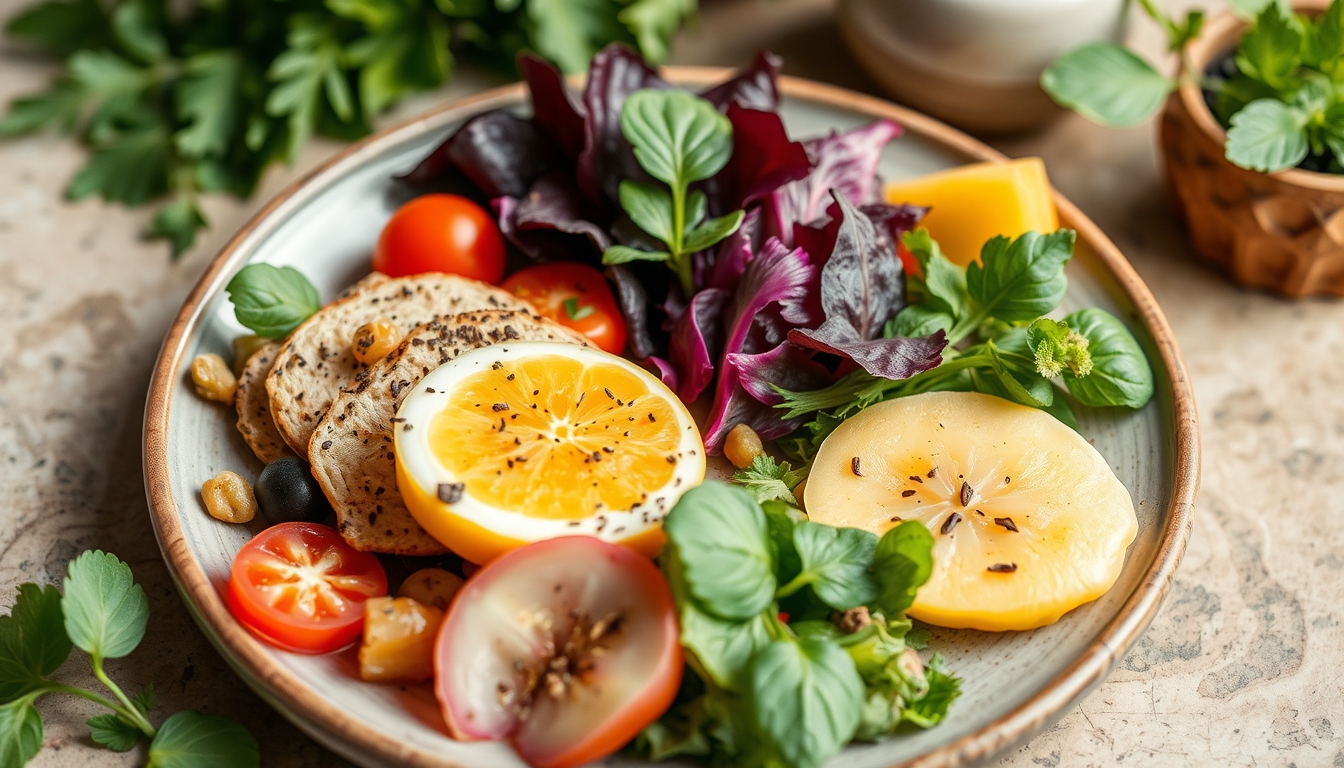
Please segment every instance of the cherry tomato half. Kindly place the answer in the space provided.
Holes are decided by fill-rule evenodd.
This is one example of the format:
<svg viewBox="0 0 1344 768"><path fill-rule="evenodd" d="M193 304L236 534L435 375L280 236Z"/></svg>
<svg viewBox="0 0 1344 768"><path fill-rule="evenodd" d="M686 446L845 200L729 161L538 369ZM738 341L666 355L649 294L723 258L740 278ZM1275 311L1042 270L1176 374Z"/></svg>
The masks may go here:
<svg viewBox="0 0 1344 768"><path fill-rule="evenodd" d="M551 262L520 270L505 280L501 287L532 303L539 313L584 335L601 349L613 354L623 353L626 341L626 329L619 307L602 273L593 267L573 262Z"/></svg>
<svg viewBox="0 0 1344 768"><path fill-rule="evenodd" d="M362 632L366 600L387 594L387 577L376 556L355 550L331 527L294 521L269 527L244 545L235 558L225 600L235 618L262 639L278 647L295 652L317 654L335 651L353 642Z"/></svg>
<svg viewBox="0 0 1344 768"><path fill-rule="evenodd" d="M372 268L393 278L430 272L448 273L496 284L504 274L505 245L497 225L489 213L472 201L460 196L448 194L430 194L413 199L400 207L385 226L376 244Z"/></svg>

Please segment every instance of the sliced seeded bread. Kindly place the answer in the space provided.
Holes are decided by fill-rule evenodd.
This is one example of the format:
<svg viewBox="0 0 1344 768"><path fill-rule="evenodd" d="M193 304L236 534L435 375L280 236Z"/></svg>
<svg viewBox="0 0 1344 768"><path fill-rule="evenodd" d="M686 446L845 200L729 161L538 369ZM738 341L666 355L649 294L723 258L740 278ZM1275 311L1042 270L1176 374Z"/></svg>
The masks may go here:
<svg viewBox="0 0 1344 768"><path fill-rule="evenodd" d="M350 296L330 303L299 326L284 343L266 380L272 415L281 436L296 453L305 454L312 432L342 388L353 383L362 366L355 359L350 348L355 330L376 319L388 319L403 332L437 317L481 309L532 309L530 305L505 291L477 281L445 274L429 274L388 280L358 290Z"/></svg>
<svg viewBox="0 0 1344 768"><path fill-rule="evenodd" d="M586 345L584 337L558 324L525 311L489 310L442 317L413 329L394 352L359 374L354 385L341 392L314 430L307 453L314 474L336 512L342 536L359 550L406 555L434 555L447 550L420 527L402 501L397 485L391 421L399 405L419 381L433 369L471 349L512 340L557 341Z"/></svg>
<svg viewBox="0 0 1344 768"><path fill-rule="evenodd" d="M272 417L265 380L282 346L281 341L270 341L255 351L246 363L239 378L235 403L238 416L237 427L246 443L263 463L268 463L282 457L295 455L281 436Z"/></svg>

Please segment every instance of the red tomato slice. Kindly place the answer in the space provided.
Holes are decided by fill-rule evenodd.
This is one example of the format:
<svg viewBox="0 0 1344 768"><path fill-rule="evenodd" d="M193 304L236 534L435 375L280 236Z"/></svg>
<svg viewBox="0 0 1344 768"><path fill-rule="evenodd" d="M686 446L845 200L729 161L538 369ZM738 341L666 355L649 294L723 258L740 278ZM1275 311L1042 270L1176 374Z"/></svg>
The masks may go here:
<svg viewBox="0 0 1344 768"><path fill-rule="evenodd" d="M465 585L447 614L437 639L435 688L447 725L455 737L466 740L511 740L518 755L536 768L567 768L598 760L621 748L671 705L680 686L683 664L676 611L668 586L657 568L646 558L625 547L590 537L572 536L532 543L495 559Z"/></svg>
<svg viewBox="0 0 1344 768"><path fill-rule="evenodd" d="M601 349L614 354L622 354L626 341L626 329L621 311L603 274L593 267L573 262L552 262L523 269L508 277L500 287L532 303L541 314L581 333Z"/></svg>
<svg viewBox="0 0 1344 768"><path fill-rule="evenodd" d="M467 198L449 194L431 194L413 199L399 208L385 226L377 242L373 258L373 269L392 277L399 277L430 272L450 273L490 283L497 283L504 274L505 245L497 224L488 212Z"/></svg>
<svg viewBox="0 0 1344 768"><path fill-rule="evenodd" d="M353 549L330 527L294 521L270 527L245 544L234 559L226 599L232 615L260 638L285 650L316 654L332 652L352 643L362 632L366 600L387 594L387 577L376 556Z"/></svg>

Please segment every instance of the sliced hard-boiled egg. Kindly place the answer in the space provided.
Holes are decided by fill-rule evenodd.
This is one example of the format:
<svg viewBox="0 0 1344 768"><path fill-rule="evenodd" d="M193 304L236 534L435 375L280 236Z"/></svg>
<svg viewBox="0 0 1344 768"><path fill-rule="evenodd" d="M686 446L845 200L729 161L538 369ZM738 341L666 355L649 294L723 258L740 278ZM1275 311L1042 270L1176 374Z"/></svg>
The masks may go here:
<svg viewBox="0 0 1344 768"><path fill-rule="evenodd" d="M628 360L591 348L551 342L519 342L488 346L468 352L430 372L403 401L396 416L401 427L394 430L398 488L414 518L432 536L471 562L484 563L522 544L566 535L585 534L628 545L652 557L662 547L661 521L683 492L702 482L706 467L701 434L684 405L659 379Z"/></svg>

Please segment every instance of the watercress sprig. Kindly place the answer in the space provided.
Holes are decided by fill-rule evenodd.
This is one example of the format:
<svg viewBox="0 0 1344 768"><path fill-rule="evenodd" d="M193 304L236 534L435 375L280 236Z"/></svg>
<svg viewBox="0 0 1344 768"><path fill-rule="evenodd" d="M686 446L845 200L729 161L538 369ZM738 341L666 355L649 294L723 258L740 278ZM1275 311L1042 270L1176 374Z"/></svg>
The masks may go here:
<svg viewBox="0 0 1344 768"><path fill-rule="evenodd" d="M738 229L745 213L741 210L707 220L707 199L705 193L688 189L692 183L712 177L727 164L732 153L731 122L708 101L683 90L644 89L628 97L621 111L621 128L641 167L668 189L628 179L621 182L619 190L620 205L639 228L664 244L666 251L646 251L623 245L612 245L603 253L603 263L610 265L639 260L664 261L676 275L686 298L694 294L691 255L717 244Z"/></svg>
<svg viewBox="0 0 1344 768"><path fill-rule="evenodd" d="M63 595L52 585L21 584L16 602L8 615L0 616L0 765L7 767L25 765L42 747L43 723L35 702L51 692L78 696L108 709L109 713L93 717L87 722L92 740L115 751L128 751L144 739L150 739L148 768L251 768L260 764L258 745L244 727L229 719L186 711L174 714L156 728L150 720L155 698L149 685L131 697L105 673L104 660L125 657L137 647L144 636L149 616L148 601L142 588L135 584L129 567L113 555L99 551L85 552L69 564ZM74 646L89 654L92 672L113 698L50 678L68 657Z"/></svg>

